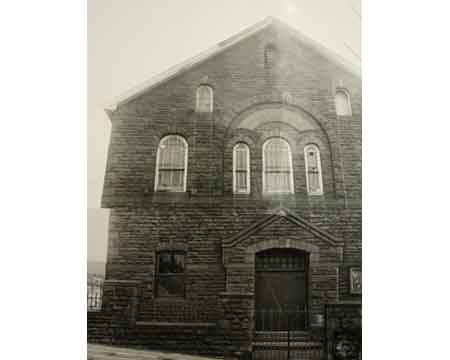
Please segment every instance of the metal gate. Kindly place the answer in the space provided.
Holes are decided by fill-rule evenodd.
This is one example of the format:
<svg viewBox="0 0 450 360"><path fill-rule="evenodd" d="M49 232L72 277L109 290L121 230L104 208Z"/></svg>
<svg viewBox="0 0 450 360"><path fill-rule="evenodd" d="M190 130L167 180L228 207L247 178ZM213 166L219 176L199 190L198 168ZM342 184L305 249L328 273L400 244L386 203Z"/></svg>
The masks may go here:
<svg viewBox="0 0 450 360"><path fill-rule="evenodd" d="M259 315L259 319L266 324L271 323L270 328L282 328L285 330L277 331L256 331L254 337L252 356L254 360L323 360L323 347L322 343L311 339L307 332L298 330L298 328L302 328L305 317L305 311L281 311L277 312L273 310Z"/></svg>
<svg viewBox="0 0 450 360"><path fill-rule="evenodd" d="M295 249L271 249L256 254L255 263L255 329L258 331L286 331L288 323L288 314L290 317L290 328L296 330L304 330L307 326L307 310L308 290L307 283L308 257L306 253Z"/></svg>
<svg viewBox="0 0 450 360"><path fill-rule="evenodd" d="M307 331L308 325L308 278L309 258L307 253L296 249L275 249L264 250L255 256L255 330L252 355L253 360L322 360L323 347L321 342L313 341Z"/></svg>

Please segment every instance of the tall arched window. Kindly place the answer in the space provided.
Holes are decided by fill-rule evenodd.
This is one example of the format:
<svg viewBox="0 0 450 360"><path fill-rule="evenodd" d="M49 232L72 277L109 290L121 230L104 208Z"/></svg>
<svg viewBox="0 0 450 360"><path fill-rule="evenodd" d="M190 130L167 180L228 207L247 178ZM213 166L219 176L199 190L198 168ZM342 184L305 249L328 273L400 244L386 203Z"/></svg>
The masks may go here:
<svg viewBox="0 0 450 360"><path fill-rule="evenodd" d="M201 85L197 88L196 101L196 111L199 112L205 112L209 113L213 111L213 89L209 86L205 85Z"/></svg>
<svg viewBox="0 0 450 360"><path fill-rule="evenodd" d="M247 194L250 193L250 170L249 172L250 160L249 149L247 145L243 143L239 143L234 146L233 151L233 193L243 193Z"/></svg>
<svg viewBox="0 0 450 360"><path fill-rule="evenodd" d="M351 114L351 104L349 95L345 90L341 89L336 91L335 97L335 101L336 113L339 116L350 116Z"/></svg>
<svg viewBox="0 0 450 360"><path fill-rule="evenodd" d="M304 150L305 158L306 175L307 185L307 191L309 195L323 195L323 190L321 168L320 153L318 147L312 144L306 146Z"/></svg>
<svg viewBox="0 0 450 360"><path fill-rule="evenodd" d="M187 165L188 149L188 145L185 139L180 136L174 135L170 135L161 139L157 153L157 157L155 183L155 191L161 191L182 192L186 191Z"/></svg>
<svg viewBox="0 0 450 360"><path fill-rule="evenodd" d="M289 145L283 138L273 138L266 141L263 146L263 193L293 193L293 182L292 159Z"/></svg>

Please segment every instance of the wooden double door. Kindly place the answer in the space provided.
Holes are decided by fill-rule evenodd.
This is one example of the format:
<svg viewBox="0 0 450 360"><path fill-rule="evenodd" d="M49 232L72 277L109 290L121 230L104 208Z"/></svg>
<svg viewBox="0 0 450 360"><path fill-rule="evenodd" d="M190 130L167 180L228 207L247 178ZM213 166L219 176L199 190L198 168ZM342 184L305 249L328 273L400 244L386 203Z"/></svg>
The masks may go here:
<svg viewBox="0 0 450 360"><path fill-rule="evenodd" d="M307 327L308 311L307 307L308 291L308 254L299 250L291 249L271 249L256 254L255 263L255 331L274 331L299 330L303 330Z"/></svg>

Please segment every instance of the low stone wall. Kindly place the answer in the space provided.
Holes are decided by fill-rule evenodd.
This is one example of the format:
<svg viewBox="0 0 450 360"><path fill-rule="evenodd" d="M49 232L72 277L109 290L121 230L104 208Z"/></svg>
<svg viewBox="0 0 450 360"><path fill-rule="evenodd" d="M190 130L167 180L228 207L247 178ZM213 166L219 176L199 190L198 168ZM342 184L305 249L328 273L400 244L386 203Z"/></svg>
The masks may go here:
<svg viewBox="0 0 450 360"><path fill-rule="evenodd" d="M135 346L139 346L151 349L161 349L178 352L197 354L219 355L223 355L223 333L216 323L175 323L153 322L139 322L129 331L129 345Z"/></svg>
<svg viewBox="0 0 450 360"><path fill-rule="evenodd" d="M88 313L88 342L95 343L149 349L161 349L169 351L197 354L204 354L222 356L224 351L224 339L223 330L215 323L175 323L153 322L136 322L135 324L114 322L111 317L101 312L95 313Z"/></svg>
<svg viewBox="0 0 450 360"><path fill-rule="evenodd" d="M94 312L87 312L87 340L89 343L112 344L112 338L111 317L102 311L98 311Z"/></svg>
<svg viewBox="0 0 450 360"><path fill-rule="evenodd" d="M361 355L362 345L362 340L361 303L341 302L343 303L332 303L326 305L325 322L325 346L329 360L359 360Z"/></svg>
<svg viewBox="0 0 450 360"><path fill-rule="evenodd" d="M223 355L224 347L224 329L216 322L203 322L199 321L191 322L138 321L139 295L139 283L132 281L120 281L110 280L104 282L104 299L101 311L87 313L87 342L152 349L161 349L187 353L218 355Z"/></svg>

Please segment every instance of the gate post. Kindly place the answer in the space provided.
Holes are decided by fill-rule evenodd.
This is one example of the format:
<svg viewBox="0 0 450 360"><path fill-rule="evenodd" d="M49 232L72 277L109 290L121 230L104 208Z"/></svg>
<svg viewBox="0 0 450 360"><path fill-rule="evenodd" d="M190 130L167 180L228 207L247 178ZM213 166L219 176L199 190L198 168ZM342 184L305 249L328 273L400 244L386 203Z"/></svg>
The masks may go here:
<svg viewBox="0 0 450 360"><path fill-rule="evenodd" d="M288 322L287 331L287 360L290 360L290 339L291 321L289 312L287 312L287 324Z"/></svg>
<svg viewBox="0 0 450 360"><path fill-rule="evenodd" d="M228 292L223 292L219 294L220 298L221 314L221 320L229 324L229 339L231 343L231 351L240 354L245 357L245 354L249 354L252 350L254 299L254 293Z"/></svg>

